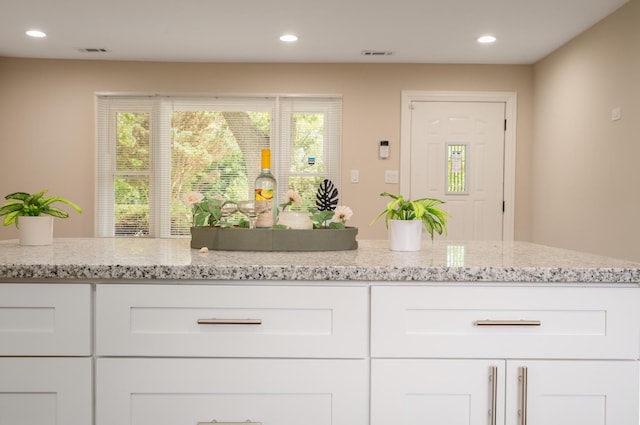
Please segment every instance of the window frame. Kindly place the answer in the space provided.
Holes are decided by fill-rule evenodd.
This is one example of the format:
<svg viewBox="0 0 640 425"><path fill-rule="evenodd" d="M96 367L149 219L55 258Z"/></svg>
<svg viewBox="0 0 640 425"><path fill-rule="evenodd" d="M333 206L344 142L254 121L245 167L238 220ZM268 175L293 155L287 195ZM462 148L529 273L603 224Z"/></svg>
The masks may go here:
<svg viewBox="0 0 640 425"><path fill-rule="evenodd" d="M298 113L311 114L324 114L323 124L324 128L323 149L324 156L323 161L324 168L323 172L308 174L308 176L316 176L328 178L333 182L335 187L340 191L341 185L341 149L334 149L331 145L332 138L341 139L341 127L340 122L342 109L333 107L329 105L322 105L317 102L301 102L296 99L292 99L288 102L282 102L280 109L280 127L279 132L282 143L278 148L279 154L278 169L276 175L279 193L285 193L288 188L288 177L305 177L305 173L290 171L294 140L291 133L293 115ZM335 129L331 126L336 121Z"/></svg>
<svg viewBox="0 0 640 425"><path fill-rule="evenodd" d="M342 97L337 95L155 95L96 93L96 197L95 236L100 237L129 237L115 235L115 176L132 174L116 171L116 159L117 127L116 116L118 112L142 112L149 113L149 232L145 237L180 238L189 236L171 234L171 115L175 110L212 111L266 111L272 113L270 142L272 153L272 171L278 182L278 200L287 191L290 177L300 175L290 171L290 157L285 156L291 152L292 144L290 126L283 125L285 117L289 116L289 124L293 113L325 113L324 123L323 158L325 166L324 172L312 174L329 178L340 191Z"/></svg>

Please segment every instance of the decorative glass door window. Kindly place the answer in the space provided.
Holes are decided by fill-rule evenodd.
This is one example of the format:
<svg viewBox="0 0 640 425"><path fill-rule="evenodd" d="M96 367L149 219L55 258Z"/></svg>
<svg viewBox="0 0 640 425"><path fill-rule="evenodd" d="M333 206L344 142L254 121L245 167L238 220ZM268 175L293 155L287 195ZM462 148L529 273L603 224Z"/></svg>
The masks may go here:
<svg viewBox="0 0 640 425"><path fill-rule="evenodd" d="M445 194L468 194L467 179L467 165L468 153L467 144L461 144L447 144L446 169L446 181Z"/></svg>

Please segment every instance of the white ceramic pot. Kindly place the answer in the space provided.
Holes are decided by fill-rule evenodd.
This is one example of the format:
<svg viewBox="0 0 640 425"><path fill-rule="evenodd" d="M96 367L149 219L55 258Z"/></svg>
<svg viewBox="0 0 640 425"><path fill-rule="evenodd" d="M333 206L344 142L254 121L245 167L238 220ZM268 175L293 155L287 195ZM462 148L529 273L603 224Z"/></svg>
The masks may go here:
<svg viewBox="0 0 640 425"><path fill-rule="evenodd" d="M305 212L283 211L278 215L277 225L278 224L286 226L291 229L313 229L313 223L310 218L310 214Z"/></svg>
<svg viewBox="0 0 640 425"><path fill-rule="evenodd" d="M421 220L390 220L388 223L388 231L390 246L390 250L395 251L420 251L422 239L422 231L423 225Z"/></svg>
<svg viewBox="0 0 640 425"><path fill-rule="evenodd" d="M43 215L45 216L20 216L18 219L19 241L20 245L34 246L47 245L51 245L53 240L53 216Z"/></svg>

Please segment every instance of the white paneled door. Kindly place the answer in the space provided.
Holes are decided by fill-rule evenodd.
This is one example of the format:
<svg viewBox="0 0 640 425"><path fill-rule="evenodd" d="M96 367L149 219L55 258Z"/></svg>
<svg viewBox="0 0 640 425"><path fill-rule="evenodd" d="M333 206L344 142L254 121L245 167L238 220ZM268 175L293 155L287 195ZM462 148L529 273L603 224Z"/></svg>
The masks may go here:
<svg viewBox="0 0 640 425"><path fill-rule="evenodd" d="M638 396L637 383L624 377L637 376L639 367L636 361L511 360L415 359L373 359L371 373L371 425L605 425L638 425Z"/></svg>
<svg viewBox="0 0 640 425"><path fill-rule="evenodd" d="M503 360L456 360L434 359L372 359L371 425L495 425L504 425L504 374L505 368Z"/></svg>
<svg viewBox="0 0 640 425"><path fill-rule="evenodd" d="M507 361L506 400L506 424L547 425L633 425L638 424L638 385L627 377L638 375L638 361L531 361L515 361ZM509 395L520 394L520 401ZM526 376L523 383L523 372ZM523 397L523 387L526 390Z"/></svg>
<svg viewBox="0 0 640 425"><path fill-rule="evenodd" d="M451 214L448 224L448 240L503 240L503 219L505 140L505 102L437 101L411 101L410 171L409 194L412 199L426 197L443 199L446 203L443 209Z"/></svg>

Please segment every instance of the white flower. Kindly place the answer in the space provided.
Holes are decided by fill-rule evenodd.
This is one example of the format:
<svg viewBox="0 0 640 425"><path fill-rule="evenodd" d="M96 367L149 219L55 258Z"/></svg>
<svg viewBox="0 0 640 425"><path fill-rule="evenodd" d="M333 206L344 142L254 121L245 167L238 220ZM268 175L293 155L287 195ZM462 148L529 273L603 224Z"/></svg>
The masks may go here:
<svg viewBox="0 0 640 425"><path fill-rule="evenodd" d="M189 192L188 192L183 195L183 201L186 205L190 207L196 203L200 202L204 199L204 195L198 192L193 191Z"/></svg>
<svg viewBox="0 0 640 425"><path fill-rule="evenodd" d="M279 205L282 209L282 211L285 211L287 207L288 207L295 204L296 205L301 203L301 198L298 194L298 193L293 190L288 190L286 193L285 198L285 202Z"/></svg>
<svg viewBox="0 0 640 425"><path fill-rule="evenodd" d="M298 193L293 190L288 190L286 194L286 201L289 205L294 204L298 205L301 201L301 197L298 194Z"/></svg>
<svg viewBox="0 0 640 425"><path fill-rule="evenodd" d="M353 213L351 209L348 206L340 205L336 207L332 221L345 223L352 217Z"/></svg>

